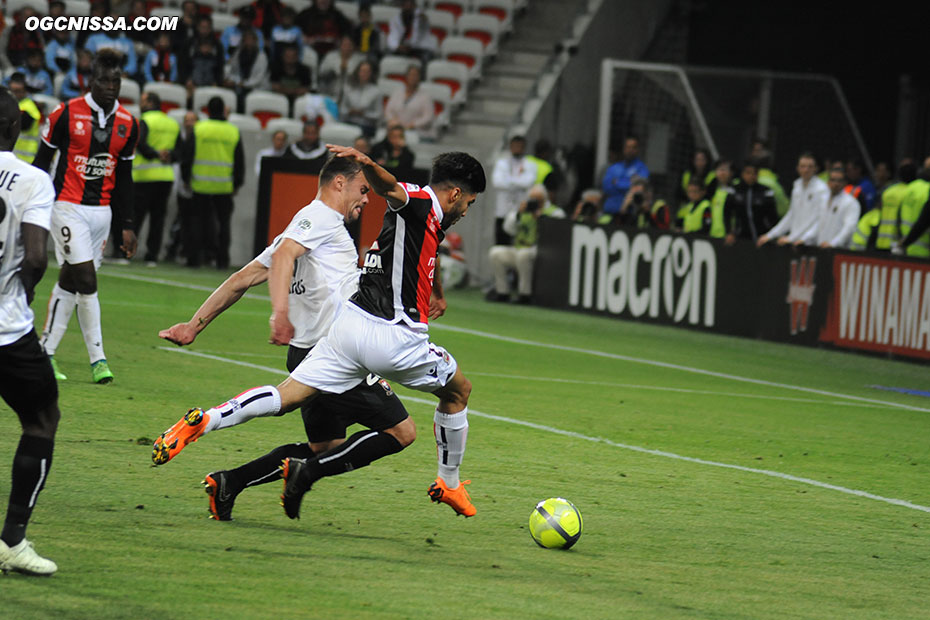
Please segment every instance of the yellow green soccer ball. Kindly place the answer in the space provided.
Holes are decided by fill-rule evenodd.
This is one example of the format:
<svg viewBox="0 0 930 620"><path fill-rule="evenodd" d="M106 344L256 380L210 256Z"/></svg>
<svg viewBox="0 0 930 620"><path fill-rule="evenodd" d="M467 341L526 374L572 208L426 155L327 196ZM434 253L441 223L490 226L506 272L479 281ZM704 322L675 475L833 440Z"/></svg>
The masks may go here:
<svg viewBox="0 0 930 620"><path fill-rule="evenodd" d="M562 498L550 498L538 503L529 518L529 531L534 540L539 546L549 549L568 549L576 543L582 532L582 518L580 513L572 503Z"/></svg>

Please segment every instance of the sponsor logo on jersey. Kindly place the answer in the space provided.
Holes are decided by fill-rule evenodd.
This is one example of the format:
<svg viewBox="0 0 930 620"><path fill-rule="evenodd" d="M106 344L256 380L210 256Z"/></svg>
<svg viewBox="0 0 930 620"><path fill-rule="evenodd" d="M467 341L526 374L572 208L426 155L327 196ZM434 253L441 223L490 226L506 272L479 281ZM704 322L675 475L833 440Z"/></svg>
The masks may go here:
<svg viewBox="0 0 930 620"><path fill-rule="evenodd" d="M308 219L302 219L302 220L298 222L297 227L303 230L307 230L311 229L312 225L312 222Z"/></svg>
<svg viewBox="0 0 930 620"><path fill-rule="evenodd" d="M302 279L292 281L292 283L289 292L290 294L301 295L306 292L306 288L304 284Z"/></svg>
<svg viewBox="0 0 930 620"><path fill-rule="evenodd" d="M73 166L76 173L86 180L93 180L105 177L110 175L114 172L116 165L116 160L110 153L104 152L100 152L89 157L79 154L73 155Z"/></svg>
<svg viewBox="0 0 930 620"><path fill-rule="evenodd" d="M384 273L381 254L369 252L366 256L363 268L363 273L380 274Z"/></svg>
<svg viewBox="0 0 930 620"><path fill-rule="evenodd" d="M85 124L81 121L77 121L74 126L75 132L74 130L75 135L82 136L86 135Z"/></svg>

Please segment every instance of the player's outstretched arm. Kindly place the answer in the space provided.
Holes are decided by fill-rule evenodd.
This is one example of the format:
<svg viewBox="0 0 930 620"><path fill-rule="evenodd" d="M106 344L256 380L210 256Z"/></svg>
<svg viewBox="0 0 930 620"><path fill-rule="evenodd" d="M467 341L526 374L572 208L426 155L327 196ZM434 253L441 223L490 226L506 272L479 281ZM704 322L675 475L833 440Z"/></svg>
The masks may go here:
<svg viewBox="0 0 930 620"><path fill-rule="evenodd" d="M254 260L233 274L216 289L203 303L187 323L179 323L158 333L160 337L181 346L192 343L196 337L215 318L239 300L248 289L266 281L268 277L268 269L257 260Z"/></svg>
<svg viewBox="0 0 930 620"><path fill-rule="evenodd" d="M406 192L398 183L397 179L389 172L366 155L354 148L330 144L326 144L327 148L337 157L349 157L358 161L362 166L366 179L375 193L385 198L391 206L398 207L406 204L408 198Z"/></svg>

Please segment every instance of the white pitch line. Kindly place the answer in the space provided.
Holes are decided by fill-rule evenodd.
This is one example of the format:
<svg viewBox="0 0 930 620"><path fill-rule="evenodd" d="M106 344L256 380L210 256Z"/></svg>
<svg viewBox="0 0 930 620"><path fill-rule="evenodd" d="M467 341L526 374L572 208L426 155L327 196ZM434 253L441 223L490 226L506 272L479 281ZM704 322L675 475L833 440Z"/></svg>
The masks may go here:
<svg viewBox="0 0 930 620"><path fill-rule="evenodd" d="M821 390L813 388L758 379L665 362L582 348L534 341L506 336L438 323L432 323L433 328L467 334L498 341L570 352L694 373L741 382L810 393L894 408L930 413L930 409L899 403ZM214 289L207 286L183 283L151 277L107 272L103 275L169 286L212 292ZM246 293L243 297L259 300L269 300L268 296Z"/></svg>
<svg viewBox="0 0 930 620"><path fill-rule="evenodd" d="M924 512L930 513L930 507L920 505L904 500L886 497L867 492L774 471L747 467L680 455L675 453L615 442L609 439L596 437L512 418L485 413L469 408L469 414L478 417L521 426L564 436L632 451L681 461L757 474L808 485ZM280 375L289 374L282 370L241 361L179 348L158 347L162 350L194 356L269 372ZM412 396L398 395L401 399L434 407L437 401Z"/></svg>
<svg viewBox="0 0 930 620"><path fill-rule="evenodd" d="M742 393L738 393L658 386L586 380L579 380L554 377L528 376L469 371L468 376L481 376L514 380L587 385L679 393L719 396L816 404L826 404L840 406L871 408L888 408L886 406L844 401L833 401L793 397L789 397Z"/></svg>

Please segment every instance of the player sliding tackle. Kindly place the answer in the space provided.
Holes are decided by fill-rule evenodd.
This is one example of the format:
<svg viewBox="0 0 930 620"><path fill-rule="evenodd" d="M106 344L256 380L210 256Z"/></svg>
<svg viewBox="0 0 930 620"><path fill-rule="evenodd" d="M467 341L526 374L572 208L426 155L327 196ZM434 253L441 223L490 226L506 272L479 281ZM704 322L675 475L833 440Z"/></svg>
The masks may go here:
<svg viewBox="0 0 930 620"><path fill-rule="evenodd" d="M398 183L392 175L355 149L328 145L337 157L357 162L372 190L385 198L389 205L379 237L367 255L358 291L346 302L329 332L281 385L253 388L205 412L194 408L155 442L153 457L157 465L168 461L190 443L210 431L243 423L253 418L288 412L317 397L322 392L341 394L357 385L371 371L409 387L433 393L440 399L434 417L434 430L438 448L439 475L428 491L431 498L448 504L467 517L476 512L458 475L467 436L467 404L471 386L454 359L444 349L428 342L428 314L438 247L447 229L463 216L487 183L480 163L466 153L444 153L434 160L428 188ZM293 271L293 257L277 250L273 257L269 281L273 310L271 342L287 345L295 331L288 318L288 293ZM302 498L320 476L318 461L287 457L282 468L286 486L282 498L287 516L297 519Z"/></svg>

